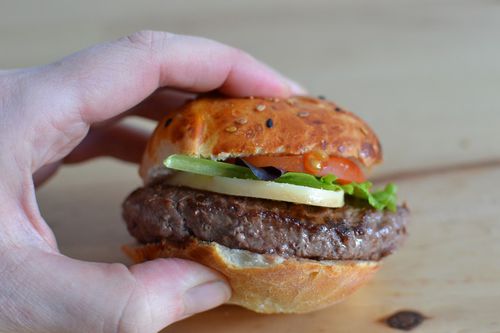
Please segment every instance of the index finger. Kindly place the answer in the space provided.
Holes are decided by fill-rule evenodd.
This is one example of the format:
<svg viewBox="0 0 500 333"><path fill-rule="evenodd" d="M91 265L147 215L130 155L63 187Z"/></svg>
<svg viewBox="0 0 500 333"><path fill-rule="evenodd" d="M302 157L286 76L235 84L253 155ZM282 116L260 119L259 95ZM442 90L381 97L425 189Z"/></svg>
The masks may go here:
<svg viewBox="0 0 500 333"><path fill-rule="evenodd" d="M50 71L41 71L48 75L54 77L56 82L63 78L68 83L78 103L77 110L84 121L91 123L108 119L138 104L158 88L167 86L193 92L204 92L217 89L226 94L236 96L266 96L285 97L297 90L293 84L262 63L242 51L208 39L160 32L143 31L110 43L103 44L84 50L66 58L55 64L49 66Z"/></svg>

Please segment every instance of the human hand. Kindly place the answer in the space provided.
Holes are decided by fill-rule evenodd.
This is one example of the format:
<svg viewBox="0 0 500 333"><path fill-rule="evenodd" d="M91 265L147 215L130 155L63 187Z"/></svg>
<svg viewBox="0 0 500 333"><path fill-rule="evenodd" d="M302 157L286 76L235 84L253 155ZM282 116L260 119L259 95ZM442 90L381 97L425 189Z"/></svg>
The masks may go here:
<svg viewBox="0 0 500 333"><path fill-rule="evenodd" d="M301 93L300 88L243 52L206 39L155 32L140 32L114 42L99 45L77 53L55 63L41 67L0 72L0 202L0 332L155 332L175 321L226 302L231 291L220 275L198 264L180 259L160 259L128 267L122 264L109 264L85 262L69 258L59 253L54 235L40 214L35 197L34 182L41 182L52 174L64 162L72 163L103 155L109 155L132 162L139 161L148 134L116 123L121 117L132 114L152 119L159 119L162 114L153 114L147 105L161 103L163 110L180 105L190 95L163 90L145 99L159 88L173 88L192 93L218 90L229 95L287 96L294 93Z"/></svg>

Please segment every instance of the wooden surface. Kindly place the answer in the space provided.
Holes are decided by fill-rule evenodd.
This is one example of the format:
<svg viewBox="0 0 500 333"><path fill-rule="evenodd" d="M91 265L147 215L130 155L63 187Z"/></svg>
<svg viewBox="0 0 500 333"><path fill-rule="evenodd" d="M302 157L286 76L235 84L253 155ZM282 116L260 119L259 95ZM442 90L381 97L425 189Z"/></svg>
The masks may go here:
<svg viewBox="0 0 500 333"><path fill-rule="evenodd" d="M371 283L344 303L320 312L298 316L262 316L234 307L222 307L172 325L165 332L356 332L396 332L379 321L401 308L416 310L428 317L414 332L500 332L500 147L500 42L500 2L491 0L473 1L284 1L186 1L152 1L145 5L131 0L105 2L89 0L84 2L32 1L3 3L0 13L0 67L18 67L43 63L93 43L116 37L145 27L210 37L244 48L307 86L312 93L325 95L364 117L381 136L387 162L372 175L379 179L394 179L401 189L401 198L408 201L413 213L409 240L401 250L386 260L383 268ZM42 212L56 233L62 252L76 258L99 261L127 261L119 249L120 244L131 241L120 218L120 202L139 182L135 167L106 159L76 167L66 168L50 183L38 191Z"/></svg>

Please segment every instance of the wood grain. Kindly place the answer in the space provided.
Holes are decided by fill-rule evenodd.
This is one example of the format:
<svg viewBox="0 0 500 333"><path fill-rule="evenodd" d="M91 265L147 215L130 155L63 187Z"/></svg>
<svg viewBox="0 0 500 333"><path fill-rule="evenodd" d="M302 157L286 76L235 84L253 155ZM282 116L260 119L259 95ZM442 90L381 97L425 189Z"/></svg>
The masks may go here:
<svg viewBox="0 0 500 333"><path fill-rule="evenodd" d="M308 315L274 316L258 315L239 308L226 306L191 318L171 326L164 332L195 332L202 329L206 332L252 332L257 329L266 332L392 332L378 321L400 309L416 310L429 317L421 326L417 332L499 332L498 310L500 295L500 267L497 263L500 256L500 225L498 215L500 200L500 188L491 184L500 180L500 170L493 165L479 168L463 170L398 180L402 197L411 204L412 221L409 240L402 249L385 261L384 265L373 281L345 302L329 309ZM66 169L51 184L39 191L39 198L45 215L52 224L64 252L78 258L111 262L124 260L118 245L130 241L119 218L119 204L126 192L135 186L131 180L134 170L108 161L102 161L93 166ZM115 168L129 174L111 179L109 175L96 173L96 170L109 170ZM96 188L100 188L99 194L94 193Z"/></svg>
<svg viewBox="0 0 500 333"><path fill-rule="evenodd" d="M0 11L1 67L9 68L45 63L91 44L147 28L207 36L246 49L307 86L313 94L323 94L364 117L380 135L384 148L386 163L373 174L381 182L394 178L401 189L401 196L409 202L413 216L409 240L403 249L388 259L375 279L346 302L320 312L298 316L262 316L234 307L222 307L172 325L165 332L359 332L396 332L379 321L400 309L418 310L428 317L414 332L500 332L499 310L500 306L500 218L499 125L500 42L500 4L496 1L368 1L263 1L239 2L194 0L180 2L150 1L147 6L133 0L101 2L96 0L74 3L54 1L11 2ZM121 244L131 241L120 218L120 204L126 194L140 183L135 168L107 160L101 160L83 166L67 168L37 193L43 213L54 230L63 253L81 259L110 262L127 262L119 250Z"/></svg>

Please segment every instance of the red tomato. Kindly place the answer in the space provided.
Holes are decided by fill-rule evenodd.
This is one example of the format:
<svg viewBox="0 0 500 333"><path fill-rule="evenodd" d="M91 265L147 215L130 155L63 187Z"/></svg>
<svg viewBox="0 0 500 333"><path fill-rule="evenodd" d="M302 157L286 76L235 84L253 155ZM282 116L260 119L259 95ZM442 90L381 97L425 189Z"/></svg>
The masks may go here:
<svg viewBox="0 0 500 333"><path fill-rule="evenodd" d="M342 184L346 184L354 181L360 183L365 181L366 179L360 167L354 162L348 159L339 157L329 157L328 162L324 168L316 175L322 176L332 174L338 177L338 182Z"/></svg>
<svg viewBox="0 0 500 333"><path fill-rule="evenodd" d="M329 156L321 152L311 152L304 155L292 156L250 156L245 158L246 161L258 167L272 166L278 168L291 172L299 172L306 173L318 176L322 176L332 174L339 178L339 183L345 184L353 181L358 182L362 182L366 180L362 171L355 162L345 158L339 157Z"/></svg>

